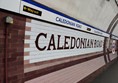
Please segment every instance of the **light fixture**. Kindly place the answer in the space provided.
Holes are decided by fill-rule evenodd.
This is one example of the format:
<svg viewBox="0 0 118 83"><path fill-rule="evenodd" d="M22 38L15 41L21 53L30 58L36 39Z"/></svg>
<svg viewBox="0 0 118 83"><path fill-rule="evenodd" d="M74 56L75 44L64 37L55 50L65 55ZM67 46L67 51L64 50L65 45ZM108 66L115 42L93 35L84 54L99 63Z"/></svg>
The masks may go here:
<svg viewBox="0 0 118 83"><path fill-rule="evenodd" d="M13 24L13 18L11 16L7 16L5 19L5 23L9 24Z"/></svg>

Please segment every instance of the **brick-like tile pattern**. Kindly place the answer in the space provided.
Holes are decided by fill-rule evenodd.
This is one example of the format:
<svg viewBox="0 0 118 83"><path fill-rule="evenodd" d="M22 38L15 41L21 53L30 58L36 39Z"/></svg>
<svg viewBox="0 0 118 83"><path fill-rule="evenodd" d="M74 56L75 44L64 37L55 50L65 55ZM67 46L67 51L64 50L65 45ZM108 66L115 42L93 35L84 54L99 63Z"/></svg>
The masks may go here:
<svg viewBox="0 0 118 83"><path fill-rule="evenodd" d="M0 83L4 83L4 48L5 50L4 45L4 37L3 28L1 28L1 21L0 23Z"/></svg>
<svg viewBox="0 0 118 83"><path fill-rule="evenodd" d="M1 18L2 15L0 15L0 78L1 76L0 81L0 83L4 83L5 82L4 79L4 64L5 66L4 61L4 51L5 47L4 49L4 41L5 43L4 39L5 41L4 31L4 27L2 26L5 26L1 23L4 23L2 21L4 20L1 20L2 16Z"/></svg>
<svg viewBox="0 0 118 83"><path fill-rule="evenodd" d="M31 22L31 19L30 18L26 18L26 22Z"/></svg>
<svg viewBox="0 0 118 83"><path fill-rule="evenodd" d="M25 33L27 31L31 31L31 27L26 25L25 28ZM28 65L29 63L30 65L30 60L24 60L24 66ZM24 43L25 41L26 40L30 40L30 35L25 34L25 38ZM29 43L25 43L24 46L24 48L30 48L30 44ZM24 57L27 56L29 56L30 52L24 51ZM29 23L31 23L31 19L30 18L26 18L26 22Z"/></svg>
<svg viewBox="0 0 118 83"><path fill-rule="evenodd" d="M24 47L25 48L29 48L31 46L29 44L25 44Z"/></svg>
<svg viewBox="0 0 118 83"><path fill-rule="evenodd" d="M31 27L26 26L25 29L27 31L31 31Z"/></svg>
<svg viewBox="0 0 118 83"><path fill-rule="evenodd" d="M29 52L24 52L24 56L29 56Z"/></svg>
<svg viewBox="0 0 118 83"><path fill-rule="evenodd" d="M107 64L97 70L83 79L76 83L90 83L99 75L108 68L110 68L108 67L117 61L117 58L113 60Z"/></svg>
<svg viewBox="0 0 118 83"><path fill-rule="evenodd" d="M24 63L23 65L24 61L24 36L25 26L26 18L22 16L15 14L13 14L9 12L3 11L1 9L0 14L0 83L5 83L4 74L5 74L4 71L5 66L4 65L5 61L4 63L5 58L4 55L5 57L4 52L5 52L4 49L7 49L7 67L6 72L7 70L7 75L8 83L23 83L24 71ZM7 41L8 43L6 47L4 46L5 42L4 43L5 38L4 33L5 35L4 29L5 31L5 26L6 24L4 23L4 19L6 16L10 16L13 17L14 21L15 22L11 25L8 25L7 28L8 28Z"/></svg>
<svg viewBox="0 0 118 83"><path fill-rule="evenodd" d="M25 65L25 70L24 68L25 76L24 74L25 78L24 80L26 81L37 77L45 75L49 73L57 71L71 66L85 62L93 59L99 57L103 56L103 53L97 53L99 54L95 53L97 54L93 54L83 57L85 56L79 57L74 57L57 60L55 61L56 60L52 61L49 61L42 63L43 62L39 63L29 64Z"/></svg>
<svg viewBox="0 0 118 83"><path fill-rule="evenodd" d="M100 68L105 65L104 58L103 56L96 58L82 63L71 66L57 71L50 73L46 75L44 75L40 77L24 82L27 83L32 83L36 82L34 83L40 83L38 82L43 83L76 83L92 73ZM45 69L44 71L46 71Z"/></svg>
<svg viewBox="0 0 118 83"><path fill-rule="evenodd" d="M25 65L29 64L29 60L24 60L24 65Z"/></svg>
<svg viewBox="0 0 118 83"><path fill-rule="evenodd" d="M30 39L30 36L29 35L25 35L25 39Z"/></svg>

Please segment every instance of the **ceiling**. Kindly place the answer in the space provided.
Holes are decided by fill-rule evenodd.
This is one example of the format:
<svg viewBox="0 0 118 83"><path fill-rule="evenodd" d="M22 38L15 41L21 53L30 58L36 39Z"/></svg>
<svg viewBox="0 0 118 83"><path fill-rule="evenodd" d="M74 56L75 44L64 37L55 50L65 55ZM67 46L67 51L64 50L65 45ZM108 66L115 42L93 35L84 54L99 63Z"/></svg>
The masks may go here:
<svg viewBox="0 0 118 83"><path fill-rule="evenodd" d="M77 19L86 23L100 29L104 31L108 31L107 30L111 22L116 15L118 10L117 7L116 2L115 4L115 0L109 0L111 1L103 0L73 0L75 1L71 0L62 0L64 1L60 0L33 0L35 1L45 5L51 8L61 12L76 19ZM116 26L115 31L114 29L113 34L118 36L118 26Z"/></svg>

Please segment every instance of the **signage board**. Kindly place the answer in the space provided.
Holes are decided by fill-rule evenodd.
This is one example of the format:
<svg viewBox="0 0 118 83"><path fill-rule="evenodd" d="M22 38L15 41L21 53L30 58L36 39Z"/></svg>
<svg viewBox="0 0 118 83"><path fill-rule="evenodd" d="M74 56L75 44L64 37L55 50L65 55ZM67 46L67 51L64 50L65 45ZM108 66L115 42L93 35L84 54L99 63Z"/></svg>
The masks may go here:
<svg viewBox="0 0 118 83"><path fill-rule="evenodd" d="M3 9L11 11L22 14L28 16L33 17L37 19L41 19L47 21L58 24L69 27L80 30L91 33L99 35L106 37L109 37L109 34L101 30L90 25L80 21L71 17L61 13L48 7L47 7L36 2L38 0L1 0L0 3L0 8Z"/></svg>
<svg viewBox="0 0 118 83"><path fill-rule="evenodd" d="M56 25L50 24L35 20L32 20L31 23L28 23L27 21L26 25L27 27L31 27L31 30L25 32L25 35L30 37L30 39L25 39L25 44L29 45L29 48L25 48L24 52L29 52L29 56L25 56L25 60L29 60L30 62L31 63L43 61L55 59L66 57L75 56L91 53L96 52L103 51L103 49L104 37L99 36L87 33L72 29L72 28L61 27Z"/></svg>
<svg viewBox="0 0 118 83"><path fill-rule="evenodd" d="M74 29L76 29L91 33L106 37L110 37L108 36L110 35L105 32L92 26L82 22L73 18L63 14L59 12L47 7L36 2L32 0L22 0L21 3L20 13L24 15L25 15L39 19L40 19L50 22L65 26L70 27ZM32 9L32 12L31 11L25 10L24 12L24 6L28 7L28 8ZM37 12L35 13L32 13L33 12ZM40 13L38 14L35 14L38 13ZM40 15L39 14L40 14L42 14Z"/></svg>

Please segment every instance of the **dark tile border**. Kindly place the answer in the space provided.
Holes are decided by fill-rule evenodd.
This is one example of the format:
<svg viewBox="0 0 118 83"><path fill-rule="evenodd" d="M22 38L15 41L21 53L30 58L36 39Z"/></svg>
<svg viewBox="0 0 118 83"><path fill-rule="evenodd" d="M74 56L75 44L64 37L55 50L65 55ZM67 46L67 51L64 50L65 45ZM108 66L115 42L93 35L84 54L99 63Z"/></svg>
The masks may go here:
<svg viewBox="0 0 118 83"><path fill-rule="evenodd" d="M0 59L3 59L3 61L0 61L1 66L0 73L1 77L0 79L0 83L23 83L24 73L24 63L23 65L24 59L23 53L24 49L24 42L23 44L25 30L25 26L26 18L24 16L18 15L15 14L7 11L4 11L0 9L0 29L2 33L3 34L0 34L3 38L0 38L0 40L4 41L5 42L0 42L0 47L4 48L0 50L2 50L2 54L0 51ZM10 25L9 23L9 25L5 23L5 19L7 16L11 16L13 19L14 23Z"/></svg>
<svg viewBox="0 0 118 83"><path fill-rule="evenodd" d="M38 77L48 74L52 72L57 71L61 69L63 69L77 64L90 60L97 58L104 55L103 54L102 52L101 54L97 54L89 57L84 57L86 58L79 59L72 61L63 63L56 65L48 67L41 69L29 72L24 74L24 81L27 81L32 79Z"/></svg>
<svg viewBox="0 0 118 83"><path fill-rule="evenodd" d="M116 62L118 59L117 58L113 60L107 64L97 70L85 78L78 82L76 83L90 83L99 75L104 71L109 68L112 64Z"/></svg>

